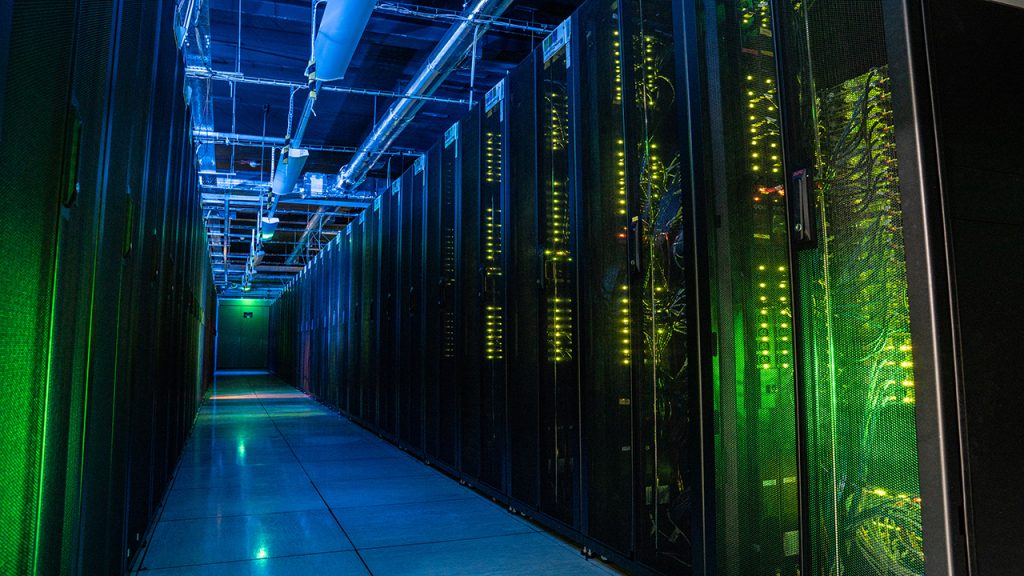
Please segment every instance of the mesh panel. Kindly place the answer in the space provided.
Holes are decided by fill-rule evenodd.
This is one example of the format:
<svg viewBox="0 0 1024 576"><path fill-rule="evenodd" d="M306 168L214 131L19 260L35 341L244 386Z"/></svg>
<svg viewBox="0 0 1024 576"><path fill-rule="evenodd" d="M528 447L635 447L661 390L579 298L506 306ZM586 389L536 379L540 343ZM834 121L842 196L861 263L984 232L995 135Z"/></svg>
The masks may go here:
<svg viewBox="0 0 1024 576"><path fill-rule="evenodd" d="M0 269L0 283L6 295L0 303L0 376L4 391L0 409L0 540L0 573L30 573L34 562L37 512L46 526L48 513L56 511L58 526L63 497L62 482L52 482L46 470L64 468L57 455L44 450L42 431L47 422L47 355L50 344L50 321L58 206L64 146L67 88L73 12L68 2L18 2L1 10L11 15L11 37L2 39L8 65L2 84L4 92L0 141L0 196L5 207L0 218L0 249L6 258ZM40 171L39 166L57 167ZM37 73L42 66L48 74Z"/></svg>
<svg viewBox="0 0 1024 576"><path fill-rule="evenodd" d="M716 448L716 473L720 572L727 575L768 574L795 574L799 559L796 423L792 312L789 281L789 250L782 168L782 144L771 9L766 2L720 2L720 55L721 117L723 153L728 170L715 170L723 176L715 192L716 211L722 219L715 229L715 265L716 331L721 336L715 375L715 401L721 417L721 429Z"/></svg>
<svg viewBox="0 0 1024 576"><path fill-rule="evenodd" d="M808 365L811 454L811 487L818 532L817 564L851 575L915 575L924 573L914 410L913 360L910 340L906 272L890 98L886 68L877 68L819 93L819 202L822 249L803 256L802 268L808 272L802 287L802 298L810 304L811 326L803 335L814 361Z"/></svg>

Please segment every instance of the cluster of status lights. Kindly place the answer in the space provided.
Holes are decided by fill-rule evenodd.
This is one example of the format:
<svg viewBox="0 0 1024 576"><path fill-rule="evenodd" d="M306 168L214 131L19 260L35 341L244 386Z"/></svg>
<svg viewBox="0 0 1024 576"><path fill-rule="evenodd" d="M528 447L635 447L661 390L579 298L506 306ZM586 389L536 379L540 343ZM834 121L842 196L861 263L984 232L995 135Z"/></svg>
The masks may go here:
<svg viewBox="0 0 1024 576"><path fill-rule="evenodd" d="M568 195L567 182L561 177L551 174L545 178L547 203L546 212L546 244L544 250L545 268L543 272L551 285L549 289L547 313L549 359L555 363L572 359L573 349L572 339L573 331L572 300L564 294L561 285L565 282L566 268L571 261ZM568 149L568 96L562 91L552 91L545 94L545 101L550 110L549 122L546 127L547 144L552 157L550 161L555 162ZM565 57L564 50L561 57Z"/></svg>
<svg viewBox="0 0 1024 576"><path fill-rule="evenodd" d="M447 146L442 155L443 160L441 189L442 201L442 212L444 225L442 229L442 284L441 289L446 293L441 297L447 302L449 297L454 294L455 286L456 260L455 199L455 165L457 158L454 148L450 153ZM443 336L443 357L447 359L456 358L456 319L454 307L449 305L441 309ZM459 145L457 141L452 141L451 146L455 147Z"/></svg>
<svg viewBox="0 0 1024 576"><path fill-rule="evenodd" d="M756 363L762 371L791 369L792 363L792 338L789 276L787 269L787 234L785 214L784 188L781 182L781 136L779 128L773 54L771 50L770 13L766 1L742 10L743 27L757 27L757 32L751 34L752 44L742 48L747 69L744 87L747 99L746 121L750 141L747 149L753 205L752 235L753 239L754 269L752 275L757 311L755 338ZM771 396L778 394L779 379L762 374L764 392Z"/></svg>
<svg viewBox="0 0 1024 576"><path fill-rule="evenodd" d="M501 227L500 189L503 170L503 150L501 133L489 129L484 136L484 147L485 159L484 163L485 187L493 192L484 196L492 201L485 209L484 224L484 255L485 265L484 269L485 281L489 285L494 283L498 277L502 276L502 253L503 249ZM503 310L499 301L492 297L485 307L485 357L489 360L499 360L504 358L503 325ZM492 113L501 114L501 107L492 109Z"/></svg>
<svg viewBox="0 0 1024 576"><path fill-rule="evenodd" d="M618 214L624 218L621 229L618 233L618 240L624 244L628 243L627 194L625 163L625 140L619 137L616 141L615 154L616 154L615 171L617 179L616 191L618 207ZM631 322L629 290L629 285L620 285L620 319L622 338L621 337L620 363L625 366L631 365ZM622 93L622 76L621 49L618 30L613 30L612 51L613 55L615 88L613 102L616 107L616 115L621 117Z"/></svg>

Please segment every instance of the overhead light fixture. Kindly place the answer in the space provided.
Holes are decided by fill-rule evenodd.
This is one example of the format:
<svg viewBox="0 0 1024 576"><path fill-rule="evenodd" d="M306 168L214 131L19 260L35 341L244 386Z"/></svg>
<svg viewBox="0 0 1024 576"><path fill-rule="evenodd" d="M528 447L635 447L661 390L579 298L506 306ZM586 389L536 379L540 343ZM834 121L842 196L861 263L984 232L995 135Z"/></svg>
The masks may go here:
<svg viewBox="0 0 1024 576"><path fill-rule="evenodd" d="M261 240L267 240L273 238L280 220L276 217L261 217Z"/></svg>

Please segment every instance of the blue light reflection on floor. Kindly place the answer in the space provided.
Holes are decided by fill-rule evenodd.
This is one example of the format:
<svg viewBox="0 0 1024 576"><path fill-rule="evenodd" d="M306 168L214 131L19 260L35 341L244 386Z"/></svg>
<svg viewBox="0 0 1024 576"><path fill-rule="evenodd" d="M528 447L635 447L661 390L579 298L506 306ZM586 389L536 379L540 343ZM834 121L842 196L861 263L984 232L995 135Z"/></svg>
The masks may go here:
<svg viewBox="0 0 1024 576"><path fill-rule="evenodd" d="M143 557L141 575L376 575L464 574L468 575L615 574L607 565L582 558L578 551L341 417L264 372L244 373L218 373L217 386L201 409L151 541Z"/></svg>

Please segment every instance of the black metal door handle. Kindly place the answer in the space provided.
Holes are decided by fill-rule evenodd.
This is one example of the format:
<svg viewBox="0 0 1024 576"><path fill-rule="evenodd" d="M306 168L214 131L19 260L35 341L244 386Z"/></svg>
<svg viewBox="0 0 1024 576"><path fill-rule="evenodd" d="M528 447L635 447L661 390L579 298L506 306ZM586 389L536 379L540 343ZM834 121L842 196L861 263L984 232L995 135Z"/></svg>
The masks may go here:
<svg viewBox="0 0 1024 576"><path fill-rule="evenodd" d="M792 173L790 191L790 204L792 228L792 233L794 241L799 248L813 247L816 242L816 232L814 220L813 201L810 188L810 176L807 169L799 169Z"/></svg>

